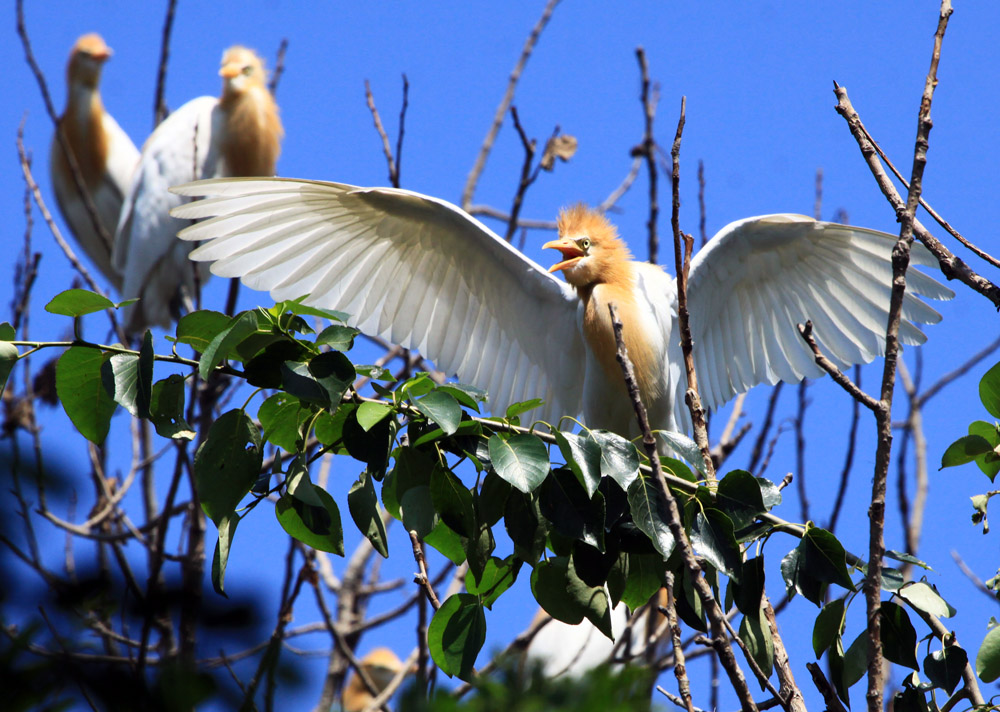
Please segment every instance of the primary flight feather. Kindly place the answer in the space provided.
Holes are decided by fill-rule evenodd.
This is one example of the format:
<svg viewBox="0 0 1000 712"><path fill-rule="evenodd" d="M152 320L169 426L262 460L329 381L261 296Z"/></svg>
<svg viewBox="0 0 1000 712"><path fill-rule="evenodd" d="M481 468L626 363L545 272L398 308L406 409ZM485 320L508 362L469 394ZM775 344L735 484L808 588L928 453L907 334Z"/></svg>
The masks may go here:
<svg viewBox="0 0 1000 712"><path fill-rule="evenodd" d="M470 215L446 201L405 190L288 179L220 179L195 182L171 189L180 196L209 197L174 208L174 217L204 220L179 232L181 239L205 241L190 254L194 261L211 261L214 275L240 278L250 288L269 291L275 301L309 295L305 303L349 313L352 325L429 356L441 370L488 391L496 414L515 402L541 396L546 404L531 416L555 424L560 416L582 414L585 424L631 436L638 433L615 355L608 303L615 303L624 325L624 336L653 428L675 431L689 426L683 395L686 385L679 340L675 281L656 265L634 261L605 215L578 205L561 211L558 238L544 245L563 254L549 271L527 258ZM794 381L821 374L795 325L812 319L820 346L839 365L868 362L883 352L891 273L890 254L897 238L877 231L816 221L801 215L780 214L745 219L727 225L693 258L688 297L696 369L706 405L712 409L760 382ZM940 316L917 296L948 300L954 294L930 276L909 270L900 336L905 345L926 340L916 325L938 322ZM930 252L915 243L911 260L916 265L936 266Z"/></svg>

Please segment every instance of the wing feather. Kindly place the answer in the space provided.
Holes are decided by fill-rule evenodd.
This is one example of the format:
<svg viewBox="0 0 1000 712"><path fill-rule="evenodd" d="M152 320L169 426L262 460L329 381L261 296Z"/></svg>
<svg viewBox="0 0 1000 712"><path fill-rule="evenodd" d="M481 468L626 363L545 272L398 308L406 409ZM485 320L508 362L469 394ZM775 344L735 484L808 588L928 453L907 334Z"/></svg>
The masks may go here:
<svg viewBox="0 0 1000 712"><path fill-rule="evenodd" d="M781 214L740 220L723 228L693 259L688 292L696 368L709 407L714 408L759 382L796 381L821 373L797 331L797 324L811 319L818 344L839 366L868 362L883 352L892 277L891 253L897 238L878 231L816 221L804 216ZM902 343L918 344L926 340L918 325L937 323L941 316L916 295L934 299L951 299L953 292L931 276L909 268L899 333ZM910 265L936 267L936 260L922 245L913 244ZM674 402L675 417L683 418L683 402Z"/></svg>
<svg viewBox="0 0 1000 712"><path fill-rule="evenodd" d="M409 348L420 348L438 367L488 391L494 411L501 414L510 403L530 397L548 396L542 415L580 414L584 359L567 357L585 350L578 321L578 299L573 290L507 244L478 221L447 202L403 190L356 187L342 184L282 179L227 179L197 182L173 189L179 195L206 198L176 208L175 218L209 218L182 231L180 238L206 241L191 253L192 260L211 261L214 274L240 276L249 287L270 291L274 299L295 298L310 294L305 303L351 313L351 323ZM547 324L544 331L531 326L538 321Z"/></svg>

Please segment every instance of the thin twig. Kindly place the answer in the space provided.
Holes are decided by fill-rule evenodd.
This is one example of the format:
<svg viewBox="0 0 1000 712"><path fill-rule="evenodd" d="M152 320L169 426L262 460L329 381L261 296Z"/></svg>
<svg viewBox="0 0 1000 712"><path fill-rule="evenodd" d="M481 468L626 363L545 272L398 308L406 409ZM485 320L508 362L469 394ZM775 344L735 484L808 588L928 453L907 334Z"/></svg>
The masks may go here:
<svg viewBox="0 0 1000 712"><path fill-rule="evenodd" d="M169 0L162 30L162 37L160 58L158 67L154 103L154 130L169 114L165 101L165 95L166 81L170 50L170 42L176 7L176 0Z"/></svg>
<svg viewBox="0 0 1000 712"><path fill-rule="evenodd" d="M681 232L679 224L680 192L679 154L683 130L686 119L686 97L682 97L678 123L671 151L672 165L671 179L672 185L672 205L671 224L673 233L674 257L677 286L677 314L688 387L684 396L691 415L695 441L702 454L707 478L711 487L715 482L715 472L709 444L705 411L700 399L693 357L693 349L687 302L687 285L694 239L689 235Z"/></svg>
<svg viewBox="0 0 1000 712"><path fill-rule="evenodd" d="M659 209L657 191L657 169L655 159L655 143L653 127L656 109L659 99L659 89L656 84L651 87L646 56L643 48L639 46L635 51L641 74L641 91L640 100L643 108L644 120L644 129L642 143L633 150L633 155L645 158L649 185L649 216L647 222L648 244L648 261L652 264L657 264L659 243L657 228L657 221ZM682 98L682 113L675 140L675 147L679 146L680 135L684 119L684 102Z"/></svg>
<svg viewBox="0 0 1000 712"><path fill-rule="evenodd" d="M666 583L667 601L666 606L660 608L660 612L666 616L671 639L674 659L674 673L678 683L678 687L683 705L690 712L694 712L694 708L690 690L690 683L687 673L683 648L681 641L681 632L676 609L676 599L674 593L675 577L672 571L666 571Z"/></svg>
<svg viewBox="0 0 1000 712"><path fill-rule="evenodd" d="M414 582L422 587L435 610L439 609L441 605L429 580L424 555L421 547L419 538L416 531L411 530L409 533L413 550L414 558L420 571L414 577Z"/></svg>
<svg viewBox="0 0 1000 712"><path fill-rule="evenodd" d="M513 100L516 87L525 66L541 34L548 22L559 0L548 0L539 19L526 40L518 60L509 77L507 88L503 98L495 113L493 122L481 147L462 193L461 206L466 212L471 212L473 196L478 182L505 116Z"/></svg>
<svg viewBox="0 0 1000 712"><path fill-rule="evenodd" d="M607 212L612 209L621 198L630 188L638 176L639 170L642 164L642 156L633 156L630 169L621 183L596 208L602 212Z"/></svg>
<svg viewBox="0 0 1000 712"><path fill-rule="evenodd" d="M285 58L289 43L288 38L282 38L276 53L275 67L272 73L271 78L268 84L268 89L272 96L275 96L281 78L285 70Z"/></svg>
<svg viewBox="0 0 1000 712"><path fill-rule="evenodd" d="M880 403L864 392L845 375L835 364L822 354L812 334L813 327L811 321L807 321L804 325L799 323L798 329L802 338L806 341L813 353L815 362L832 377L835 382L847 391L854 399L874 412L878 409Z"/></svg>
<svg viewBox="0 0 1000 712"><path fill-rule="evenodd" d="M844 500L855 453L857 441L857 434L860 417L860 402L852 397L852 417L849 432L844 464L842 468L837 492L826 529L832 533L835 531ZM857 364L854 368L853 382L860 388L861 382L861 367Z"/></svg>
<svg viewBox="0 0 1000 712"><path fill-rule="evenodd" d="M399 187L399 178L395 162L393 158L391 145L387 134L382 123L380 116L374 101L373 93L369 82L366 78L365 83L365 88L366 102L373 119L374 125L382 143L383 151L387 164L390 184L394 187Z"/></svg>
<svg viewBox="0 0 1000 712"><path fill-rule="evenodd" d="M744 712L756 712L757 708L732 649L725 624L725 616L714 596L713 591L704 577L682 522L680 512L675 498L668 486L657 451L655 439L650 428L645 408L642 403L632 364L628 356L622 333L623 327L614 304L608 304L617 346L616 358L623 372L627 390L630 396L642 436L642 443L652 466L654 481L666 505L667 523L686 571L700 598L712 630L712 645L717 653Z"/></svg>

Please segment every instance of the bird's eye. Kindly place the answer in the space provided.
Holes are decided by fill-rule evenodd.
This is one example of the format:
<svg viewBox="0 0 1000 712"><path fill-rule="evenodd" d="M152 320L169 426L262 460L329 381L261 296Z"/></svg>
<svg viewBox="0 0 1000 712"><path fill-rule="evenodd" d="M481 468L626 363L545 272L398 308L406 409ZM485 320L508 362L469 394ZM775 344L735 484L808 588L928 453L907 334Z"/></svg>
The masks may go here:
<svg viewBox="0 0 1000 712"><path fill-rule="evenodd" d="M583 250L588 250L591 244L591 240L589 238L585 237L579 240L578 243L579 247Z"/></svg>
<svg viewBox="0 0 1000 712"><path fill-rule="evenodd" d="M251 75L253 71L253 67L249 65L243 67L241 71L243 75L247 76Z"/></svg>

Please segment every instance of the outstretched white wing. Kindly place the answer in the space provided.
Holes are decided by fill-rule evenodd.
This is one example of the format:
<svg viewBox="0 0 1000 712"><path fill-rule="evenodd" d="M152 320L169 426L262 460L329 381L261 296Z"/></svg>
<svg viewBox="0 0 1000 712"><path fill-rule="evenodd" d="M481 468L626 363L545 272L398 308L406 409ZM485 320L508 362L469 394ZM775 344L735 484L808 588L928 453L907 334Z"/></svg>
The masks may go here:
<svg viewBox="0 0 1000 712"><path fill-rule="evenodd" d="M451 203L409 191L300 180L243 178L202 181L172 189L183 196L216 196L174 208L173 216L192 219L211 217L180 232L181 239L208 241L191 253L191 259L211 262L214 275L239 278L250 288L269 291L275 301L309 296L305 303L349 313L353 326L429 356L441 370L488 391L494 413L502 414L508 405L539 396L547 403L537 416L554 423L559 416L580 413L584 363L578 299L572 289L506 243L478 221Z"/></svg>
<svg viewBox="0 0 1000 712"><path fill-rule="evenodd" d="M725 226L693 259L689 285L689 311L699 389L707 406L712 409L759 383L794 382L822 374L795 325L811 319L816 339L824 353L842 368L852 364L866 363L883 353L891 284L891 252L897 238L882 232L814 220L802 215L780 214L743 219ZM899 334L903 344L921 344L926 338L915 324L937 323L941 316L914 294L934 299L951 299L955 293L932 278L913 269L907 270L907 284ZM937 267L936 259L917 242L911 252L911 265Z"/></svg>

